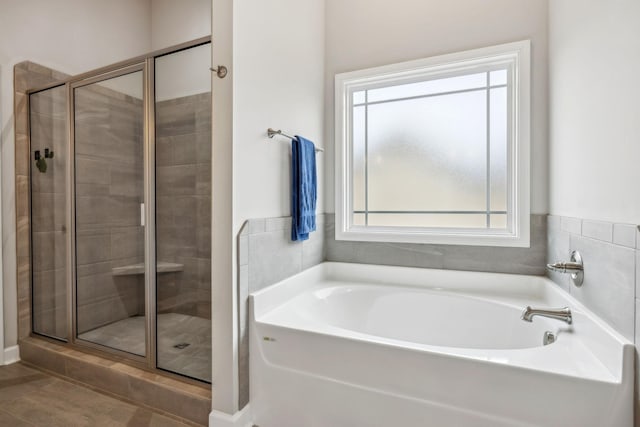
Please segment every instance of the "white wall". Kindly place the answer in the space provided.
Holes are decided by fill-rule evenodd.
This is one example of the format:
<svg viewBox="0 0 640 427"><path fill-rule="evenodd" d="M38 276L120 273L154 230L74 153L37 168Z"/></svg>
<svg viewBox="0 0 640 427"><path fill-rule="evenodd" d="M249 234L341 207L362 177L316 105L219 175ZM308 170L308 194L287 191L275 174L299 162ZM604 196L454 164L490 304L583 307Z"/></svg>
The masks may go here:
<svg viewBox="0 0 640 427"><path fill-rule="evenodd" d="M157 50L209 35L211 34L211 16L212 0L149 0L151 9L151 50Z"/></svg>
<svg viewBox="0 0 640 427"><path fill-rule="evenodd" d="M157 101L163 101L202 93L211 91L211 71L209 70L211 63L210 45L204 45L190 49L157 58L155 65L155 86L156 90L155 95ZM211 15L208 11L206 15Z"/></svg>
<svg viewBox="0 0 640 427"><path fill-rule="evenodd" d="M271 127L309 138L319 146L325 146L327 139L323 135L324 37L324 0L245 0L236 2L234 13L234 230L238 231L245 219L253 218L290 216L290 142L278 136L271 140L266 137L266 129ZM326 154L318 154L318 183L323 186L323 171ZM323 191L320 187L317 211L324 212Z"/></svg>
<svg viewBox="0 0 640 427"><path fill-rule="evenodd" d="M150 0L151 10L151 50L157 50L207 36L211 35L211 18L212 0ZM211 62L210 55L206 55L199 49L193 49L159 59L156 71L156 98L160 101L197 94L210 91L211 87L209 69Z"/></svg>
<svg viewBox="0 0 640 427"><path fill-rule="evenodd" d="M448 0L397 0L392 2L385 0L326 0L326 39L325 132L328 150L325 156L329 161L333 158L333 141L334 75L338 73L414 59L531 38L532 44L532 136L531 144L532 162L532 213L547 213L547 0ZM334 174L333 161L326 162L325 205L328 212L334 211Z"/></svg>
<svg viewBox="0 0 640 427"><path fill-rule="evenodd" d="M212 380L216 398L212 402L213 409L219 411L224 415L236 413L238 406L237 286L235 286L235 254L234 250L232 181L233 177L233 89L234 82L233 55L234 0L212 0L212 39L220 41L212 43L212 62L228 66L231 72L225 79L219 79L211 73L213 98L212 127L212 274ZM210 419L210 425L215 425Z"/></svg>
<svg viewBox="0 0 640 427"><path fill-rule="evenodd" d="M0 0L0 70L1 122L2 226L2 252L3 258L2 285L4 293L5 348L14 345L17 339L16 261L15 252L15 208L13 102L13 65L27 59L69 74L76 74L142 54L149 50L151 43L149 0L114 0L107 2L68 0L52 2L47 0Z"/></svg>
<svg viewBox="0 0 640 427"><path fill-rule="evenodd" d="M229 66L230 74L226 79L213 78L214 124L213 129L213 265L213 373L216 397L213 401L214 411L210 419L215 422L238 410L237 356L237 307L236 236L246 219L290 215L289 200L290 142L280 139L269 140L266 136L267 127L275 127L308 137L319 145L323 145L324 28L324 0L213 0L213 63ZM319 155L319 184L323 182L323 156ZM319 193L318 211L323 212L323 197Z"/></svg>
<svg viewBox="0 0 640 427"><path fill-rule="evenodd" d="M552 0L550 7L550 214L615 222L640 224L640 103L640 3L636 0Z"/></svg>

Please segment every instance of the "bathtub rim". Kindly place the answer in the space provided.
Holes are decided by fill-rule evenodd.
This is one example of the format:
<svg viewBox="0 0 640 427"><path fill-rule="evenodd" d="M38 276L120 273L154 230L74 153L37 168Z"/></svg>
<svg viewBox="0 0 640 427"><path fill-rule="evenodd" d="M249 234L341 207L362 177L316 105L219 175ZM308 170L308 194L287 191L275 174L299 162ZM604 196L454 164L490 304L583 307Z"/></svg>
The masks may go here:
<svg viewBox="0 0 640 427"><path fill-rule="evenodd" d="M339 281L347 281L357 287L358 283L406 287L403 280L398 280L394 283L380 282L385 279L379 276L372 281L368 278L358 280L358 274L383 271L394 276L401 272L453 279L480 277L487 280L496 279L504 285L508 280L510 288L517 287L515 295L536 295L540 297L551 297L567 303L576 317L588 320L582 325L586 333L583 341L591 353L610 374L613 380L600 380L606 382L622 383L628 380L627 375L630 363L634 362L635 347L633 343L618 332L569 293L544 276L421 268L411 267L333 262L324 262L249 295L250 323L266 325L309 333L363 341L398 348L432 353L442 356L476 360L481 363L497 363L497 362L459 353L454 347L443 347L412 343L405 341L365 334L328 325L321 331L269 323L261 320L264 315L284 305L298 295L318 288L323 280L334 279L338 275L347 272L349 277L340 277ZM575 378L580 376L526 366L505 364L514 368L540 371ZM435 289L444 287L415 283L407 286L412 288ZM338 333L334 331L348 331L348 334ZM463 286L457 290L467 289ZM534 293L522 292L528 290Z"/></svg>

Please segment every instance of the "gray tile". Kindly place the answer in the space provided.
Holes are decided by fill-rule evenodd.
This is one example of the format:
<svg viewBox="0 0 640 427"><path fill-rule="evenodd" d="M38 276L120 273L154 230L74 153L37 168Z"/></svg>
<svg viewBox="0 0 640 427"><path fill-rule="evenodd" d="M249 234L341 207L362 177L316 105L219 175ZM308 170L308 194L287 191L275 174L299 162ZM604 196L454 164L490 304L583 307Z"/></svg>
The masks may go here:
<svg viewBox="0 0 640 427"><path fill-rule="evenodd" d="M629 224L613 224L613 243L627 247L634 248L636 244L636 226Z"/></svg>
<svg viewBox="0 0 640 427"><path fill-rule="evenodd" d="M302 242L302 269L306 269L321 263L325 260L325 235L323 225L317 225L317 231L310 233L309 239Z"/></svg>
<svg viewBox="0 0 640 427"><path fill-rule="evenodd" d="M83 156L77 156L76 161L76 167L75 174L77 183L90 184L109 184L111 181L109 164L102 161L90 159Z"/></svg>
<svg viewBox="0 0 640 427"><path fill-rule="evenodd" d="M249 265L244 265L240 267L238 278L238 299L240 302L240 329L243 329L247 327L247 323L244 317L246 314L247 308L245 304L249 296Z"/></svg>
<svg viewBox="0 0 640 427"><path fill-rule="evenodd" d="M240 236L248 235L249 233L249 220L246 220L242 225L238 234Z"/></svg>
<svg viewBox="0 0 640 427"><path fill-rule="evenodd" d="M420 245L368 242L336 241L334 237L327 240L327 260L339 262L362 263L385 265L392 265L416 267L431 268L444 268L444 250L442 246L434 245ZM330 234L333 230L332 225L327 230Z"/></svg>
<svg viewBox="0 0 640 427"><path fill-rule="evenodd" d="M265 231L269 232L272 231L284 230L291 226L292 217L288 216L289 217L267 218L266 220Z"/></svg>
<svg viewBox="0 0 640 427"><path fill-rule="evenodd" d="M584 220L582 222L582 234L583 236L607 242L613 242L613 224L609 222Z"/></svg>
<svg viewBox="0 0 640 427"><path fill-rule="evenodd" d="M636 317L635 330L635 340L634 342L636 346L635 359L635 366L636 366L634 382L636 392L634 397L635 413L635 426L640 426L640 397L637 390L640 390L640 369L636 368L640 365L639 353L640 343L640 316L638 315L640 312L640 299L636 299L635 302Z"/></svg>
<svg viewBox="0 0 640 427"><path fill-rule="evenodd" d="M184 164L195 164L197 161L197 154L195 134L188 134L171 137L172 151L173 154L172 163L177 165Z"/></svg>
<svg viewBox="0 0 640 427"><path fill-rule="evenodd" d="M193 194L194 188L196 188L197 179L196 174L196 169L195 165L181 165L177 166L160 166L156 168L156 186L159 195L178 195Z"/></svg>
<svg viewBox="0 0 640 427"><path fill-rule="evenodd" d="M426 268L436 268L528 274L544 275L544 270L546 247L546 220L544 215L533 215L531 223L531 248L505 248L470 246L367 242L335 241L335 223L332 215L326 215L325 231L326 235L326 259L330 261L392 265Z"/></svg>
<svg viewBox="0 0 640 427"><path fill-rule="evenodd" d="M556 215L548 215L547 218L547 226L548 230L560 230L561 228L561 217Z"/></svg>
<svg viewBox="0 0 640 427"><path fill-rule="evenodd" d="M203 195L211 195L212 192L211 187L211 181L212 177L211 170L211 163L197 163L196 166L196 194Z"/></svg>
<svg viewBox="0 0 640 427"><path fill-rule="evenodd" d="M636 298L640 298L640 250L636 250L635 253L635 264L636 268L635 277L635 294ZM639 317L640 316L640 312L637 312Z"/></svg>
<svg viewBox="0 0 640 427"><path fill-rule="evenodd" d="M568 217L561 217L561 230L574 234L581 235L582 233L582 220L578 218Z"/></svg>
<svg viewBox="0 0 640 427"><path fill-rule="evenodd" d="M248 235L241 235L238 239L238 262L240 266L248 264L249 239Z"/></svg>
<svg viewBox="0 0 640 427"><path fill-rule="evenodd" d="M248 221L248 226L249 234L265 233L266 229L266 219L251 219L249 220Z"/></svg>
<svg viewBox="0 0 640 427"><path fill-rule="evenodd" d="M542 241L529 248L513 248L468 246L443 246L444 263L442 268L459 270L521 274L541 275L545 273L545 245Z"/></svg>
<svg viewBox="0 0 640 427"><path fill-rule="evenodd" d="M249 320L248 299L249 290L248 277L248 266L242 266L240 269L238 282L239 290L238 316L239 320L239 333L240 341L238 350L239 354L240 371L239 374L240 387L245 389L248 393L248 381L249 383L248 370L249 338L248 329Z"/></svg>
<svg viewBox="0 0 640 427"><path fill-rule="evenodd" d="M302 268L302 244L299 242L290 242L290 236L284 231L275 231L275 232L252 234L249 237L249 291L253 292L275 283L300 272Z"/></svg>
<svg viewBox="0 0 640 427"><path fill-rule="evenodd" d="M634 250L588 238L571 235L571 249L580 251L584 261L584 284L579 288L572 285L571 292L574 296L599 315L623 335L629 339L634 339L635 271L635 255Z"/></svg>
<svg viewBox="0 0 640 427"><path fill-rule="evenodd" d="M636 346L640 345L640 316L636 316L635 323L635 329L634 342ZM635 309L636 313L640 313L640 299L635 299ZM640 370L638 370L637 375L640 375Z"/></svg>
<svg viewBox="0 0 640 427"><path fill-rule="evenodd" d="M84 235L78 232L77 237L77 261L78 265L90 264L105 261L109 261L111 258L111 239L110 234L106 233L98 235Z"/></svg>
<svg viewBox="0 0 640 427"><path fill-rule="evenodd" d="M546 262L551 263L568 260L570 255L570 233L561 230L559 218L561 217L556 217L550 218L547 236L547 249ZM547 276L566 291L570 293L570 283L568 275L551 271L547 271Z"/></svg>

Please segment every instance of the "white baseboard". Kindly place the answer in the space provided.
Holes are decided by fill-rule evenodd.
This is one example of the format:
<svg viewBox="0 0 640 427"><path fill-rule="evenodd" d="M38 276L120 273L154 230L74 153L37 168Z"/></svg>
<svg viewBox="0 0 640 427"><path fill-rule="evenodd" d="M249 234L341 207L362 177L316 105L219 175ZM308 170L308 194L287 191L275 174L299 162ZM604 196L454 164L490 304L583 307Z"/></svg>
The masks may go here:
<svg viewBox="0 0 640 427"><path fill-rule="evenodd" d="M209 416L209 427L252 427L253 425L251 414L250 406L248 403L243 409L232 415L223 412L212 410Z"/></svg>
<svg viewBox="0 0 640 427"><path fill-rule="evenodd" d="M8 365L20 361L19 352L19 348L17 345L10 347L4 349L4 355L3 361L4 359L4 365Z"/></svg>

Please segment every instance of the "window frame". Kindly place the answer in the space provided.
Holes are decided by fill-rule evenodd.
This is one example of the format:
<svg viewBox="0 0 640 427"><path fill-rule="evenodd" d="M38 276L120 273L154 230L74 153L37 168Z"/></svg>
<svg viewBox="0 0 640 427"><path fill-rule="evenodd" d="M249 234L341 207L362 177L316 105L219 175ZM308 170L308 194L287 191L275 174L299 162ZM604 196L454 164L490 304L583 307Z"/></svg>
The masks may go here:
<svg viewBox="0 0 640 427"><path fill-rule="evenodd" d="M335 75L335 197L336 217L335 240L358 241L512 247L530 247L530 40L510 43L344 73ZM508 220L507 229L368 226L353 225L353 182L352 167L353 161L352 120L353 92L398 84L402 84L487 71L492 68L503 68L506 64L508 71L508 90L509 110L507 152L507 204Z"/></svg>

